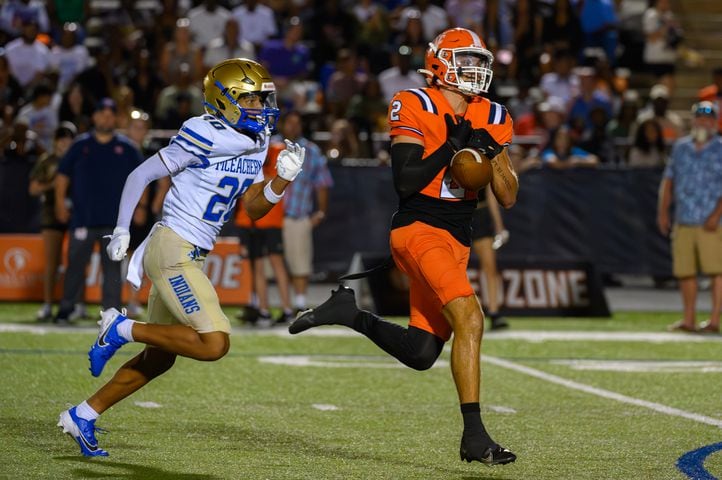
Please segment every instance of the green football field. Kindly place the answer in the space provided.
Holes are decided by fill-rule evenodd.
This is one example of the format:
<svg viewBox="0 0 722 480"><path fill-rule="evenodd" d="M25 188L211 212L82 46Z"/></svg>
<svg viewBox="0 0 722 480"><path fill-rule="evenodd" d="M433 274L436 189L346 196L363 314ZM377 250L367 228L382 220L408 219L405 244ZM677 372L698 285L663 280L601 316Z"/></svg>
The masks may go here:
<svg viewBox="0 0 722 480"><path fill-rule="evenodd" d="M722 479L722 337L667 333L664 326L679 317L672 314L616 314L613 319L513 319L509 332L487 334L484 341L482 415L493 437L518 455L517 463L491 468L459 461L461 418L445 350L436 367L422 373L401 367L361 336L340 328L325 328L292 338L284 329L236 328L230 353L220 361L208 364L180 358L172 371L105 413L97 423L110 432L99 436L100 445L111 453L109 458L83 459L76 444L56 427L58 412L83 400L111 376L115 369L141 348L128 344L113 358L99 380L89 375L86 353L95 336L92 321L82 322L80 328L57 329L30 321L37 305L0 303L0 478L165 479L527 479Z"/></svg>

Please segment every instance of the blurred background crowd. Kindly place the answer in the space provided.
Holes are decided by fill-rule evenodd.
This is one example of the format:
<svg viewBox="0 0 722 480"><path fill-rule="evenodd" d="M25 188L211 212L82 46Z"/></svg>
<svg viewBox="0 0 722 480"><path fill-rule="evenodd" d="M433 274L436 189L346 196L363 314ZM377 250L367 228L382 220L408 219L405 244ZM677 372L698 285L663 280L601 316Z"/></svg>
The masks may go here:
<svg viewBox="0 0 722 480"><path fill-rule="evenodd" d="M147 156L166 144L185 119L203 111L202 79L209 68L224 58L247 57L265 64L278 87L281 112L298 112L304 136L318 144L330 165L388 165L387 107L390 99L399 89L425 87L424 78L415 71L423 66L427 45L441 30L458 25L476 31L496 57L490 98L507 106L514 120L515 138L511 152L519 172L532 168L662 168L673 141L688 133L691 104L700 99L720 102L722 95L722 46L718 3L705 0L513 0L204 0L5 0L0 8L0 197L0 232L38 232L41 226L40 187L29 189L30 173L42 156L64 154L66 139L93 129L93 115L102 99L112 98L117 127ZM163 198L153 198L148 213L157 214Z"/></svg>

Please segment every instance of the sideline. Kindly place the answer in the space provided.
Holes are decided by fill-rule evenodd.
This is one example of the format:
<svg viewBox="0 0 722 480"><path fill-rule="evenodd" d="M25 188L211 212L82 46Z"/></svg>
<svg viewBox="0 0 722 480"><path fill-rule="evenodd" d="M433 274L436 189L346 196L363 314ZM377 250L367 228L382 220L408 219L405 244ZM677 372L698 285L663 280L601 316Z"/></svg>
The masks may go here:
<svg viewBox="0 0 722 480"><path fill-rule="evenodd" d="M711 342L722 343L722 335L708 335L667 332L625 332L603 331L568 331L514 330L510 331L484 333L484 340L515 340L536 343L555 341L569 342L574 341L623 342L666 343L702 343ZM232 335L249 335L304 338L302 337L363 337L359 333L344 327L322 327L311 329L298 336L294 336L288 333L286 325L269 328L256 328L233 326ZM98 334L98 327L90 326L58 326L46 324L0 323L0 333L32 333L42 335L52 333L66 333L70 334L85 333Z"/></svg>

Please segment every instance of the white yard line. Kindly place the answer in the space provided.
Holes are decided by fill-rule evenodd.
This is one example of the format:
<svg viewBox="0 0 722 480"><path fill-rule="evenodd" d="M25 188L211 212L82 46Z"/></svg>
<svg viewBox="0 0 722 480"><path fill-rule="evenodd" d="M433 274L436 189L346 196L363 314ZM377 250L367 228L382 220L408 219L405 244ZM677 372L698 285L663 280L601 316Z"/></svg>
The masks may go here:
<svg viewBox="0 0 722 480"><path fill-rule="evenodd" d="M664 405L659 403L647 401L573 381L510 361L503 359L484 355L481 359L485 362L522 373L536 378L568 388L612 400L649 409L667 415L681 417L701 423L722 428L722 420L682 410Z"/></svg>
<svg viewBox="0 0 722 480"><path fill-rule="evenodd" d="M516 340L536 343L552 341L585 341L618 342L669 343L684 343L717 342L722 343L722 335L702 335L683 333L661 332L620 332L598 331L548 331L526 330L513 330L501 332L486 332L483 340ZM97 327L86 326L80 327L60 327L51 325L0 323L0 333L17 332L41 334L54 333L98 333ZM311 336L320 337L363 337L359 333L344 327L322 327L309 330L298 336L298 338ZM291 337L285 326L266 329L256 329L244 327L233 327L232 331L234 335L249 335Z"/></svg>

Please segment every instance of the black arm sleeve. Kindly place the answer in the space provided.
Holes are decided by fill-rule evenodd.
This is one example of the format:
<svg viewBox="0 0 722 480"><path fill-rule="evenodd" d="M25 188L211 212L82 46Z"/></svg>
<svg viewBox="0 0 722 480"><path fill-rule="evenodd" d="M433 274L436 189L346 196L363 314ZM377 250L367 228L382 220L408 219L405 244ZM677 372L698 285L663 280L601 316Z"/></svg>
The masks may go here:
<svg viewBox="0 0 722 480"><path fill-rule="evenodd" d="M450 146L445 142L434 152L427 157L423 159L423 147L417 144L409 143L398 143L391 146L391 156L394 186L399 196L404 199L417 192L429 183L438 173L441 169L449 165L454 152Z"/></svg>

